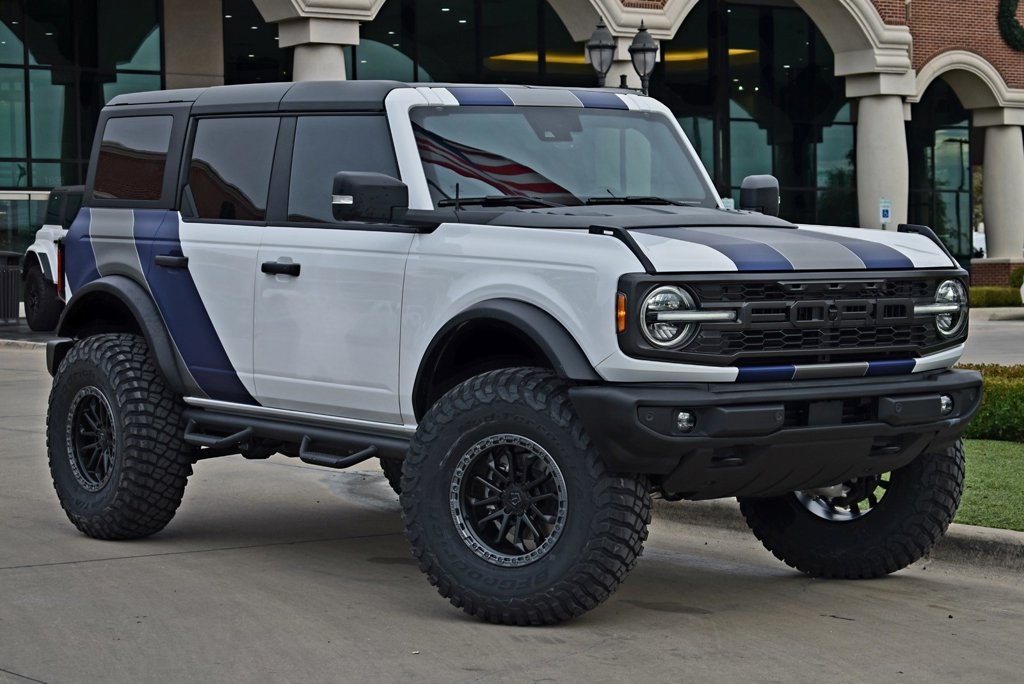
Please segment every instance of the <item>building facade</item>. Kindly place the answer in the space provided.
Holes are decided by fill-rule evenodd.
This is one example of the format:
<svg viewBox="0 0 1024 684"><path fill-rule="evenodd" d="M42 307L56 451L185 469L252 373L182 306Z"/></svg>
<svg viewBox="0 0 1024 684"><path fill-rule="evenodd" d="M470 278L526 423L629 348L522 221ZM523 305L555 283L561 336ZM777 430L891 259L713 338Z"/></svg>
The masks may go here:
<svg viewBox="0 0 1024 684"><path fill-rule="evenodd" d="M771 172L781 180L784 217L794 221L882 228L881 208L890 207L889 229L904 221L931 225L966 265L974 254L973 231L984 225L986 252L973 266L978 281L1003 282L1021 261L1024 242L1024 8L1005 0L590 0L2 0L0 14L0 249L21 247L38 217L32 198L56 184L82 181L98 108L118 92L260 81L345 78L573 85L596 85L595 73L586 62L584 44L600 19L616 37L618 51L606 83L640 86L626 49L642 22L661 48L650 91L676 114L724 197L736 196L744 175Z"/></svg>

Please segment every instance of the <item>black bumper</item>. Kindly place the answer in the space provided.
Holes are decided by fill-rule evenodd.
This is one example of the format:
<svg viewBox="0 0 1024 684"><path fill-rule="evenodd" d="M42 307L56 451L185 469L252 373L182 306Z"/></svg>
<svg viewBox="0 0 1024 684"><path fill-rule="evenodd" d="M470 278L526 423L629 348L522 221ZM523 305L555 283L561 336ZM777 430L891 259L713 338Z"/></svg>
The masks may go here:
<svg viewBox="0 0 1024 684"><path fill-rule="evenodd" d="M973 371L948 370L887 379L870 378L772 383L603 385L580 386L570 389L572 401L589 434L611 469L656 475L665 493L696 499L742 496L774 496L790 491L828 485L896 469L927 452L944 448L958 440L981 402L981 376ZM675 429L674 416L681 409L696 414L696 426L686 435ZM952 397L954 410L945 416L940 411L940 396Z"/></svg>

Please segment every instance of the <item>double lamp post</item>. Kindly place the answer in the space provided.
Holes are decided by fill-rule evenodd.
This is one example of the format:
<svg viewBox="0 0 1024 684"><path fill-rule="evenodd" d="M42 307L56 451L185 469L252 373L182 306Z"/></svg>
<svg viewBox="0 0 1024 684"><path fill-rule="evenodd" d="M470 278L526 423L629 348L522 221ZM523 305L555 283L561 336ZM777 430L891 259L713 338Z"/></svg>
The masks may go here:
<svg viewBox="0 0 1024 684"><path fill-rule="evenodd" d="M628 49L633 67L641 80L643 94L648 94L651 73L656 65L658 46L642 22ZM599 86L604 86L606 77L614 61L617 45L616 39L601 21L586 44L587 53L591 64L597 73ZM621 74L620 87L626 88L626 74Z"/></svg>

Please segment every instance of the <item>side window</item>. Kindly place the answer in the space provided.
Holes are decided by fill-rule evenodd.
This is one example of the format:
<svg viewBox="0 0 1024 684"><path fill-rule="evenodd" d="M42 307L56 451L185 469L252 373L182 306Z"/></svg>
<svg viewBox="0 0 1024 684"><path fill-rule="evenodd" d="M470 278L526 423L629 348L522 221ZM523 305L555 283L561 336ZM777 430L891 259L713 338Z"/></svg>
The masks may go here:
<svg viewBox="0 0 1024 684"><path fill-rule="evenodd" d="M198 121L188 173L188 183L198 218L250 221L262 221L266 218L267 197L279 122L276 117L203 119Z"/></svg>
<svg viewBox="0 0 1024 684"><path fill-rule="evenodd" d="M82 195L75 192L71 192L66 195L66 200L63 217L62 225L65 230L69 229L71 225L74 221L81 207L82 201Z"/></svg>
<svg viewBox="0 0 1024 684"><path fill-rule="evenodd" d="M332 185L335 174L342 171L377 172L397 177L398 173L389 130L384 116L304 116L297 120L289 187L288 219L292 221L334 223L331 204Z"/></svg>
<svg viewBox="0 0 1024 684"><path fill-rule="evenodd" d="M162 193L164 176L173 120L172 116L140 116L107 119L101 142L94 183L94 195L99 198L133 200L160 200Z"/></svg>

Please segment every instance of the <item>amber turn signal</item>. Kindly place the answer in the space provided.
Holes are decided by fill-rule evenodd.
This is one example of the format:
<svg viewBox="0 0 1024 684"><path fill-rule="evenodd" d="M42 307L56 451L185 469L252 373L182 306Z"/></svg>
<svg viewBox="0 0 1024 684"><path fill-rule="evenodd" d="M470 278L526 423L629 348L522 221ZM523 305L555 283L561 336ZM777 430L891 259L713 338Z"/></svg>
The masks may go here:
<svg viewBox="0 0 1024 684"><path fill-rule="evenodd" d="M624 332L626 328L626 296L622 293L617 293L616 320L616 324L617 332L620 333Z"/></svg>

